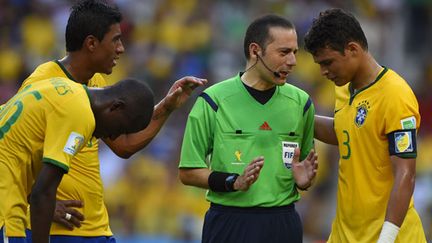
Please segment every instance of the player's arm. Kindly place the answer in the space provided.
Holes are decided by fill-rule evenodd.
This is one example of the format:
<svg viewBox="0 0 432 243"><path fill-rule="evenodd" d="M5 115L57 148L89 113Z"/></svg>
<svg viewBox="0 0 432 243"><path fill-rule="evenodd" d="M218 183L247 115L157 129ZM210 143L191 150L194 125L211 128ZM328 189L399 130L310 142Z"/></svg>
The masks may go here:
<svg viewBox="0 0 432 243"><path fill-rule="evenodd" d="M56 191L65 171L64 169L49 163L43 163L43 165L40 173L36 180L31 193L30 200L31 223L32 227L32 243L45 243L49 242L49 233L54 211L56 199Z"/></svg>
<svg viewBox="0 0 432 243"><path fill-rule="evenodd" d="M397 156L391 156L390 159L391 159L394 177L394 182L390 196L389 202L387 208L386 217L386 221L391 222L399 227L401 226L404 220L411 198L413 194L415 184L416 166L416 158L401 158Z"/></svg>
<svg viewBox="0 0 432 243"><path fill-rule="evenodd" d="M125 134L120 136L114 140L104 139L104 141L111 149L114 153L123 158L128 158L138 151L145 147L149 143L152 141L168 118L172 111L182 106L190 96L192 92L196 87L205 85L208 81L205 79L201 79L189 76L188 77L184 77L178 80L173 84L165 98L155 106L153 115L150 123L146 128L139 132L131 134Z"/></svg>
<svg viewBox="0 0 432 243"><path fill-rule="evenodd" d="M387 207L385 221L378 242L392 242L396 239L397 235L406 215L414 189L415 183L415 176L416 158L402 158L394 155L390 157L392 164L394 178L394 182Z"/></svg>
<svg viewBox="0 0 432 243"><path fill-rule="evenodd" d="M338 143L336 135L334 128L334 118L325 116L315 115L315 119L314 134L315 138L325 143L334 145L338 145Z"/></svg>
<svg viewBox="0 0 432 243"><path fill-rule="evenodd" d="M253 159L245 169L242 175L235 174L229 173L224 172L212 171L207 168L179 168L179 177L182 183L186 185L198 187L215 191L220 192L243 191L247 191L252 184L257 181L260 172L264 164L264 157L258 157Z"/></svg>

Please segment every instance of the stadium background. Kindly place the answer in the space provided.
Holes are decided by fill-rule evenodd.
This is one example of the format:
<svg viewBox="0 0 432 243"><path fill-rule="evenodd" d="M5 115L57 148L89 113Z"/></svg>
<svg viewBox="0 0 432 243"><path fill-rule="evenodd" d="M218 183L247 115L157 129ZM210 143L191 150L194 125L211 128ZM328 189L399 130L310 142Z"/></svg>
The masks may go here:
<svg viewBox="0 0 432 243"><path fill-rule="evenodd" d="M366 33L371 51L380 63L393 69L403 75L413 88L419 100L422 118L421 127L418 138L419 150L415 196L415 205L422 219L429 242L432 238L432 99L431 90L432 83L432 0L329 0L325 1L299 0L253 0L249 1L235 0L116 0L124 16L122 25L124 45L126 49L112 75L106 78L110 84L125 76L133 76L147 81L153 89L158 101L164 96L173 81L184 75L192 75L207 78L211 84L232 76L244 68L245 62L242 51L245 28L256 17L266 13L275 13L285 16L295 23L298 32L300 48L302 48L304 34L319 11L329 7L339 7L352 11L359 19ZM187 115L198 93L184 107L173 113L166 125L150 145L128 160L119 159L103 146L100 151L101 169L106 191L106 202L110 215L111 226L119 242L199 242L204 213L209 205L204 198L204 190L183 186L177 178L177 167L181 142ZM22 81L40 63L65 56L64 32L72 1L60 0L0 0L0 102L3 103L14 94ZM324 242L329 232L335 209L338 155L335 147L317 143L320 165L318 177L313 188L303 194L303 199L297 204L304 226L305 242ZM296 71L288 81L307 91L313 98L318 114L332 115L334 94L331 82L323 80L310 55L299 49Z"/></svg>

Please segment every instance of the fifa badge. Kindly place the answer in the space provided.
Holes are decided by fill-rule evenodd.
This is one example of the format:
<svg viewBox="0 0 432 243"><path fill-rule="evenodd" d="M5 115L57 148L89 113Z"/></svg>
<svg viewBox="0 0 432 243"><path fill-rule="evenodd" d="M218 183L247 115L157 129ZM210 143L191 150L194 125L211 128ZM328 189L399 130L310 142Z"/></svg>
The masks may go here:
<svg viewBox="0 0 432 243"><path fill-rule="evenodd" d="M294 149L298 147L298 143L294 142L292 142L282 141L282 159L285 167L289 169L290 169L292 165L292 161L294 156Z"/></svg>

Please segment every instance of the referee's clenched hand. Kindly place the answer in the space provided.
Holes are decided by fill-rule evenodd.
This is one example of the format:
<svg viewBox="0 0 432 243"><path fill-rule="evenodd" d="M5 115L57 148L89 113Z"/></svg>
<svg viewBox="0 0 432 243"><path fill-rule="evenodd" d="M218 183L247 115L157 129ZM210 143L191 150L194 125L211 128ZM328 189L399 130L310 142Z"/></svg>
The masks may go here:
<svg viewBox="0 0 432 243"><path fill-rule="evenodd" d="M260 172L264 164L264 158L265 157L261 156L252 160L252 161L245 169L242 175L238 176L234 184L234 189L237 190L243 191L247 191L252 184L258 179Z"/></svg>

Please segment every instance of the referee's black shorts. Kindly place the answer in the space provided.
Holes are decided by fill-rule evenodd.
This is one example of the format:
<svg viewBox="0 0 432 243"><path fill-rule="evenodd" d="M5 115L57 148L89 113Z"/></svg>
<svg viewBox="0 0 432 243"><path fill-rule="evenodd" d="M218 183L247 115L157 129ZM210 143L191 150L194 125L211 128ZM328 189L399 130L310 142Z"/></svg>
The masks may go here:
<svg viewBox="0 0 432 243"><path fill-rule="evenodd" d="M301 219L295 209L294 203L287 206L264 208L266 207L246 207L248 208L224 206L212 203L205 216L202 239L202 243L301 243L302 239L303 231Z"/></svg>

